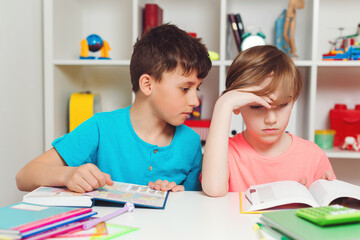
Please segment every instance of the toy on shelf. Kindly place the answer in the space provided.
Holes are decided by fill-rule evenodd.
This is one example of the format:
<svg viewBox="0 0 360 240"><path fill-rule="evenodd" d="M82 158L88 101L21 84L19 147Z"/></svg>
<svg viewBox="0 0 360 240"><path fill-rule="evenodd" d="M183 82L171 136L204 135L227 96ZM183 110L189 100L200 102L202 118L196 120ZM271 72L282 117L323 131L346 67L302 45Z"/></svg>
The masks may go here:
<svg viewBox="0 0 360 240"><path fill-rule="evenodd" d="M346 150L352 150L359 151L360 149L360 143L359 145L354 137L348 136L347 138L346 136L344 143L341 148L341 149Z"/></svg>
<svg viewBox="0 0 360 240"><path fill-rule="evenodd" d="M351 137L355 138L360 136L360 104L355 105L355 109L348 109L346 104L335 104L334 108L330 110L330 128L336 131L334 139L334 146L341 146L345 141L346 137Z"/></svg>
<svg viewBox="0 0 360 240"><path fill-rule="evenodd" d="M80 43L81 45L80 59L101 59L110 60L108 51L112 50L111 49L109 43L101 38L100 36L95 34L90 34L86 39L82 39ZM100 49L100 57L93 56L89 56L89 51L93 53L95 53L99 51Z"/></svg>
<svg viewBox="0 0 360 240"><path fill-rule="evenodd" d="M338 49L332 50L328 53L327 54L323 54L323 60L326 61L337 61L335 60L341 61L356 60L360 60L360 43L355 43L355 44L346 49L340 48L342 49Z"/></svg>
<svg viewBox="0 0 360 240"><path fill-rule="evenodd" d="M265 34L261 32L260 28L258 27L249 26L247 29L247 33L246 31L242 36L241 51L243 51L247 49L256 46L266 45L265 39L266 38Z"/></svg>
<svg viewBox="0 0 360 240"><path fill-rule="evenodd" d="M217 52L213 51L211 51L209 50L208 52L210 60L219 60L219 54Z"/></svg>
<svg viewBox="0 0 360 240"><path fill-rule="evenodd" d="M330 51L327 53L322 55L324 56L321 58L325 61L341 61L356 60L360 60L360 24L358 24L358 28L356 33L355 34L346 36L342 36L342 32L345 28L339 28L340 32L340 36L338 37L333 41L328 41L331 45Z"/></svg>
<svg viewBox="0 0 360 240"><path fill-rule="evenodd" d="M188 119L199 120L201 117L202 101L202 96L199 94L198 100L199 98L199 104L198 106L193 108L193 110L188 117Z"/></svg>
<svg viewBox="0 0 360 240"><path fill-rule="evenodd" d="M319 130L315 130L315 143L321 148L325 150L333 148L334 138L336 131L331 129L321 129Z"/></svg>
<svg viewBox="0 0 360 240"><path fill-rule="evenodd" d="M290 47L286 41L285 41L283 32L286 16L286 9L284 9L281 13L279 17L276 19L275 24L275 46L290 56L291 56L290 51L291 50Z"/></svg>
<svg viewBox="0 0 360 240"><path fill-rule="evenodd" d="M303 9L304 7L304 0L289 0L289 3L288 8L286 12L286 16L284 24L283 35L284 39L288 44L290 46L290 50L289 53L291 57L296 59L298 56L296 52L295 42L294 33L295 35L296 19L296 9Z"/></svg>

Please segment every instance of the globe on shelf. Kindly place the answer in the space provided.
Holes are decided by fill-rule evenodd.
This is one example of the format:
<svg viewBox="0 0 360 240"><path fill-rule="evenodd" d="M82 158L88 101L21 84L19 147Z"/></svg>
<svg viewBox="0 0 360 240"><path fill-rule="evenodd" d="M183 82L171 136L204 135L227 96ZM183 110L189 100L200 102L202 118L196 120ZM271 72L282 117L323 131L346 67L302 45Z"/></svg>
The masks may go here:
<svg viewBox="0 0 360 240"><path fill-rule="evenodd" d="M81 45L80 59L101 59L110 60L108 52L109 51L111 50L110 46L107 41L103 40L99 35L95 34L90 34L86 39L82 39L80 43ZM89 51L93 53L98 53L96 52L100 51L100 58L95 55L89 55Z"/></svg>
<svg viewBox="0 0 360 240"><path fill-rule="evenodd" d="M103 46L103 41L101 37L95 34L91 34L86 38L88 46L89 46L89 50L92 52L96 52L100 50Z"/></svg>

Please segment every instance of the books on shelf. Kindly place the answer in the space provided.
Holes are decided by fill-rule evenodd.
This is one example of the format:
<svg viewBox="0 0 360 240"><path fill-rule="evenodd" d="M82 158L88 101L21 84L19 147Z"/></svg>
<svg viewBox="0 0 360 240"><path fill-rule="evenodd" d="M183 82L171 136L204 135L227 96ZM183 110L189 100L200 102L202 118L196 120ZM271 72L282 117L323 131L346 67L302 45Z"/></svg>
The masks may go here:
<svg viewBox="0 0 360 240"><path fill-rule="evenodd" d="M152 4L148 3L150 4L145 4L144 13L144 30L143 32L145 33L152 28L159 26L163 23L163 9L161 8L156 4Z"/></svg>
<svg viewBox="0 0 360 240"><path fill-rule="evenodd" d="M235 16L235 20L237 25L237 27L240 37L242 43L243 38L244 37L242 37L245 32L245 30L244 25L241 17L242 16L238 13L233 16Z"/></svg>
<svg viewBox="0 0 360 240"><path fill-rule="evenodd" d="M243 213L259 213L259 211L268 210L274 208L291 208L298 207L299 204L314 207L330 205L335 200L341 200L341 198L350 198L358 201L360 207L360 186L355 185L339 180L328 181L328 180L321 179L312 183L308 190L305 185L303 185L295 181L281 181L252 186L243 193L240 193L240 211Z"/></svg>
<svg viewBox="0 0 360 240"><path fill-rule="evenodd" d="M235 14L228 13L228 19L234 38L235 42L238 52L242 51L241 50L241 46L243 38L242 37L245 31L244 25L240 14L239 13Z"/></svg>
<svg viewBox="0 0 360 240"><path fill-rule="evenodd" d="M228 14L228 19L231 27L235 42L238 52L242 51L241 50L241 37L236 20L234 14Z"/></svg>
<svg viewBox="0 0 360 240"><path fill-rule="evenodd" d="M88 218L89 218L97 213L92 211L92 209L88 208L55 207L41 206L23 203L15 204L0 208L0 216L2 217L0 220L0 239L6 238L15 239L19 239L31 236L68 223L77 221Z"/></svg>
<svg viewBox="0 0 360 240"><path fill-rule="evenodd" d="M263 213L260 219L263 222L268 226L284 235L293 239L311 240L316 239L336 240L341 239L359 239L360 233L360 223L346 224L323 227L319 226L297 216L296 215L296 209L273 211Z"/></svg>
<svg viewBox="0 0 360 240"><path fill-rule="evenodd" d="M149 186L140 185L118 182L114 182L114 186L105 186L93 191L85 193L78 193L72 192L66 188L50 187L40 187L33 191L27 194L23 198L23 202L49 206L66 206L91 207L94 203L94 201L98 200L115 203L123 204L127 202L132 202L135 206L164 209L169 192L159 191L151 189Z"/></svg>

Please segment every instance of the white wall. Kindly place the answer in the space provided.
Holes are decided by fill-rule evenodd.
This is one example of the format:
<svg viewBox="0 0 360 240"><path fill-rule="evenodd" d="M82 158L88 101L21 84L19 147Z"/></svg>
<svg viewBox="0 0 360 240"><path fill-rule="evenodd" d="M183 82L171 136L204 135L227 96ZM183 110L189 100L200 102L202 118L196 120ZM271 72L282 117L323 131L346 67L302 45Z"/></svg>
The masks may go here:
<svg viewBox="0 0 360 240"><path fill-rule="evenodd" d="M15 176L19 169L29 161L43 152L43 93L42 56L43 52L42 47L42 0L0 0L0 105L0 207L20 201L24 193L17 190L15 180Z"/></svg>

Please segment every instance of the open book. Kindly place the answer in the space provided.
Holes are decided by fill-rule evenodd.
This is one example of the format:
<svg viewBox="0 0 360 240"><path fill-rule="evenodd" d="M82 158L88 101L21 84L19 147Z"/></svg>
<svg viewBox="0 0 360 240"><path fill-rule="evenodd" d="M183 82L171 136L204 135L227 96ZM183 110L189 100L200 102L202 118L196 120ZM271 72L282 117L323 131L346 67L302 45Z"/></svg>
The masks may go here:
<svg viewBox="0 0 360 240"><path fill-rule="evenodd" d="M312 183L308 190L305 185L303 185L295 181L282 181L252 186L245 192L240 194L240 209L241 213L257 213L256 211L266 210L273 208L286 208L297 207L301 204L313 207L323 206L327 206L335 200L342 198L347 198L356 199L356 200L360 206L360 186L337 180L330 181L321 179Z"/></svg>
<svg viewBox="0 0 360 240"><path fill-rule="evenodd" d="M117 182L115 181L113 186L109 186L101 187L97 190L85 193L78 193L72 192L66 188L50 187L40 187L27 194L23 198L23 202L41 205L52 206L63 206L90 207L94 204L94 200L98 200L116 203L122 203L131 202L137 206L164 209L169 192L160 191L154 190L147 186Z"/></svg>

